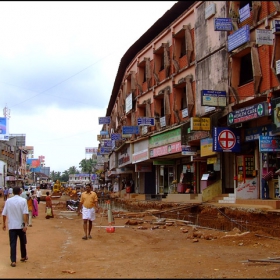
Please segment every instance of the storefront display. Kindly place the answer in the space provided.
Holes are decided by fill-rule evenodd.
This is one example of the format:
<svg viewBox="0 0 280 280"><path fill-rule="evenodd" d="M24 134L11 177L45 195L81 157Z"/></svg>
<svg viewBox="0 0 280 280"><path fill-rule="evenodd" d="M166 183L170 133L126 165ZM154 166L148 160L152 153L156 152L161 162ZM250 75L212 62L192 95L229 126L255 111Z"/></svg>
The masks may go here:
<svg viewBox="0 0 280 280"><path fill-rule="evenodd" d="M237 179L236 198L239 199L257 199L258 197L258 183L255 165L255 160L253 155L242 155L236 157L236 161Z"/></svg>

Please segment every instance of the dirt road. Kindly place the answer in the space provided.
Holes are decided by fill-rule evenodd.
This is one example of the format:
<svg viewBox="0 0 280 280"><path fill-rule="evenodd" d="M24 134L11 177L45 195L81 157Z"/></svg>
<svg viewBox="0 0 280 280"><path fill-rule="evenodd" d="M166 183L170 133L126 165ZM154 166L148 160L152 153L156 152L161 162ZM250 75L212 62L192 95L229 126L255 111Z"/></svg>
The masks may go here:
<svg viewBox="0 0 280 280"><path fill-rule="evenodd" d="M181 222L163 222L150 215L124 216L114 217L115 233L107 233L108 219L102 213L98 214L92 234L93 239L83 240L82 218L75 213L66 212L57 205L54 211L55 219L45 219L44 212L45 205L42 201L39 205L39 216L33 219L33 227L28 228L27 236L28 240L27 248L29 260L23 263L19 261L20 256L18 244L17 263L16 268L10 267L8 231L2 231L2 216L0 220L1 230L0 247L1 245L0 265L1 277L8 278L123 278L244 278L280 278L280 240L274 237L269 238L266 234L251 232L239 233L238 231L226 232L193 227ZM1 199L0 204L0 211L2 211L4 203Z"/></svg>

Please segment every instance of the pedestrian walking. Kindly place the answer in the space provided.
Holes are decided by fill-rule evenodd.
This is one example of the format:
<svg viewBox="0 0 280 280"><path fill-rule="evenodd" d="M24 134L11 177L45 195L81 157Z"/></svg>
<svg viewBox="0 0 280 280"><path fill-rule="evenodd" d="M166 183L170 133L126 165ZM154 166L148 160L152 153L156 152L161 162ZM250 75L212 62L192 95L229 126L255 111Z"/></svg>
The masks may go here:
<svg viewBox="0 0 280 280"><path fill-rule="evenodd" d="M12 197L13 195L13 188L11 187L9 187L8 194L8 198Z"/></svg>
<svg viewBox="0 0 280 280"><path fill-rule="evenodd" d="M46 215L46 219L53 218L54 218L52 203L51 196L50 198L50 193L48 190L46 193L46 206L45 211ZM48 215L47 209L50 208L51 210L51 215Z"/></svg>
<svg viewBox="0 0 280 280"><path fill-rule="evenodd" d="M38 204L40 203L41 199L42 193L39 186L38 186L36 191L36 195Z"/></svg>
<svg viewBox="0 0 280 280"><path fill-rule="evenodd" d="M31 196L33 204L32 218L36 218L38 215L38 204L37 197L33 190L31 192Z"/></svg>
<svg viewBox="0 0 280 280"><path fill-rule="evenodd" d="M4 190L4 201L6 201L8 197L9 191L7 187L5 187Z"/></svg>
<svg viewBox="0 0 280 280"><path fill-rule="evenodd" d="M80 211L82 207L83 230L85 235L81 238L84 240L90 239L92 238L91 233L92 227L92 223L95 219L95 213L98 212L98 199L97 194L93 191L91 189L91 185L92 184L88 183L86 185L86 189L81 195L80 201L78 209L78 216L80 215Z"/></svg>
<svg viewBox="0 0 280 280"><path fill-rule="evenodd" d="M4 208L2 212L3 220L3 229L5 232L6 228L6 220L8 216L9 239L10 243L10 254L11 266L14 267L16 266L17 240L19 236L20 243L21 261L25 261L28 259L27 254L26 246L27 242L26 234L28 221L28 211L27 200L19 196L21 191L19 187L13 187L13 197L9 198L5 203Z"/></svg>
<svg viewBox="0 0 280 280"><path fill-rule="evenodd" d="M30 192L26 192L27 200L28 210L29 214L28 225L30 227L32 227L32 218L33 214L32 216L33 210L33 201L30 195Z"/></svg>

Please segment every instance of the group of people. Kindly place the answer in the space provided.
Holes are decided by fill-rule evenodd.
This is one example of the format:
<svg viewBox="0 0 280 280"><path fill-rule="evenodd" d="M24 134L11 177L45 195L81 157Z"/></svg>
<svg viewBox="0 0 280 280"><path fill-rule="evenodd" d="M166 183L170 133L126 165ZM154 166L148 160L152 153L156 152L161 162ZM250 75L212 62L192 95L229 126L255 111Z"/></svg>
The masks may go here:
<svg viewBox="0 0 280 280"><path fill-rule="evenodd" d="M17 186L12 188L13 192L11 196L6 199L2 213L3 221L3 230L5 231L7 228L6 221L8 220L9 237L10 245L10 258L12 267L16 267L16 258L17 242L18 236L20 241L20 250L21 256L20 261L24 262L28 260L26 245L27 243L27 239L26 235L27 227L32 227L32 218L37 217L39 212L38 207L42 193L39 187L36 191L32 190L30 192L25 190ZM52 207L52 203L50 193L46 191L46 206L45 210L47 213L47 208L51 208L51 216L46 215L46 218L54 217Z"/></svg>
<svg viewBox="0 0 280 280"><path fill-rule="evenodd" d="M19 236L20 244L20 252L21 256L20 261L24 262L28 260L26 244L27 244L27 238L26 234L28 226L32 226L32 218L33 218L38 216L38 204L40 203L34 191L29 192L25 192L19 187L17 186L13 188L12 196L6 200L2 213L3 221L3 231L7 229L6 221L8 220L9 237L10 245L10 258L12 267L16 267L17 240ZM90 183L88 183L85 190L81 195L78 211L78 216L82 213L84 236L81 238L84 240L91 239L92 223L94 221L99 210L98 203L98 197L96 192L92 191L92 187ZM45 217L53 217L52 201L48 190L46 193L46 213L49 207L51 210L51 215Z"/></svg>

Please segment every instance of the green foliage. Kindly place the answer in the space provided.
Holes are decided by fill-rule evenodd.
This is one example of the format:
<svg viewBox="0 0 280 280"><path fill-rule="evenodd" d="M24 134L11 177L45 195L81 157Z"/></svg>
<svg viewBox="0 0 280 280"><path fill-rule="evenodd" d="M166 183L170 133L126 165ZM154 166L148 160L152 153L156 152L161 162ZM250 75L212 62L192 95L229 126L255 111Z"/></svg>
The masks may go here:
<svg viewBox="0 0 280 280"><path fill-rule="evenodd" d="M56 180L60 180L62 182L68 182L69 180L69 175L71 174L75 174L86 173L91 174L98 173L98 169L96 173L95 168L95 166L97 162L96 160L90 159L83 159L79 164L79 168L81 168L81 170L74 166L69 167L69 169L64 171L63 173L59 172L51 171L50 176L51 180L54 182L56 182Z"/></svg>

